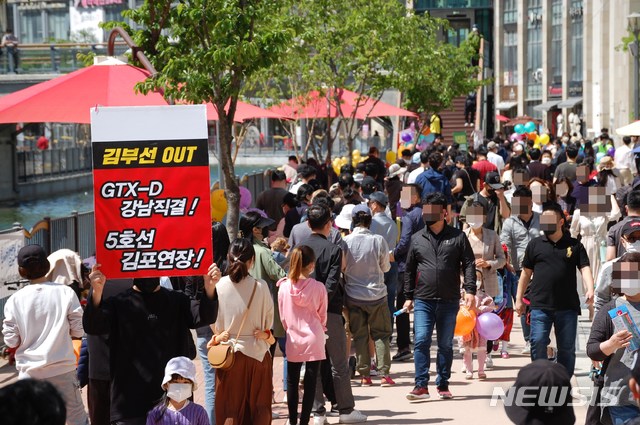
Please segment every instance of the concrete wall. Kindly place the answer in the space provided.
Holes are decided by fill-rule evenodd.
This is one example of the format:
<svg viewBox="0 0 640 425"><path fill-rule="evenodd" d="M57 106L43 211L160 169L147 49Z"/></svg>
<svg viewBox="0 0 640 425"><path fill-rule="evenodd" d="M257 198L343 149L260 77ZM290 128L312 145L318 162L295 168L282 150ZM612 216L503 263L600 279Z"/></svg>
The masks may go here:
<svg viewBox="0 0 640 425"><path fill-rule="evenodd" d="M91 189L93 183L92 172L70 175L63 177L52 178L40 181L27 183L19 183L18 186L19 193L16 199L21 201L37 199L43 197L49 197L61 194L66 194L78 192L84 192Z"/></svg>
<svg viewBox="0 0 640 425"><path fill-rule="evenodd" d="M13 147L8 143L0 143L0 201L4 201L13 199L15 195L13 188L13 183L14 179L13 174L14 170L13 169Z"/></svg>

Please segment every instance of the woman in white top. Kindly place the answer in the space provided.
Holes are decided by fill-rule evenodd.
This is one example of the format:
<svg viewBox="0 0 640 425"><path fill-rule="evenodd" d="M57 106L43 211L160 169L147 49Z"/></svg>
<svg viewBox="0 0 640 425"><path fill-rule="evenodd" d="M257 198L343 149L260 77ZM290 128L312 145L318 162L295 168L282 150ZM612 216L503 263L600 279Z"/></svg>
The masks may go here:
<svg viewBox="0 0 640 425"><path fill-rule="evenodd" d="M275 341L270 331L273 323L274 309L273 299L267 284L250 276L249 272L255 260L255 252L251 242L243 237L232 242L228 256L228 276L223 277L216 286L220 306L216 323L214 325L214 334L208 346L229 343L234 344L235 360L231 368L216 370L216 390L215 409L216 423L222 424L231 422L237 425L256 425L271 424L272 378L272 359L268 348ZM240 330L244 314L248 311L247 316ZM254 288L255 292L248 308Z"/></svg>

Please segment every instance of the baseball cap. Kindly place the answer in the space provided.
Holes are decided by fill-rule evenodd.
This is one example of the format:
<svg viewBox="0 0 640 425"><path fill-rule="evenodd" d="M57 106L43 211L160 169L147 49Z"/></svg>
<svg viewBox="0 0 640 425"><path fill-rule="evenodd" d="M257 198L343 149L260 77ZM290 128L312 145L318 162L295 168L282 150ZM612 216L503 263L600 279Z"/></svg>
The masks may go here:
<svg viewBox="0 0 640 425"><path fill-rule="evenodd" d="M497 146L496 142L492 141L490 141L487 145L487 149L490 150L494 150L492 149L497 148Z"/></svg>
<svg viewBox="0 0 640 425"><path fill-rule="evenodd" d="M249 238L252 233L252 229L256 227L261 229L273 225L276 221L262 215L261 213L254 210L255 211L249 211L245 214L240 217L239 229L243 232L243 236Z"/></svg>
<svg viewBox="0 0 640 425"><path fill-rule="evenodd" d="M47 266L42 269L46 268L45 274L49 271L50 267L50 263L44 250L40 245L35 244L31 244L25 246L19 250L17 258L18 265L23 268L28 269L32 267Z"/></svg>
<svg viewBox="0 0 640 425"><path fill-rule="evenodd" d="M377 191L368 196L370 201L374 201L385 207L388 205L388 199L387 195L380 191Z"/></svg>
<svg viewBox="0 0 640 425"><path fill-rule="evenodd" d="M356 216L359 213L365 213L369 215L371 215L371 210L366 205L362 204L358 205L356 205L352 210L351 214L352 218Z"/></svg>
<svg viewBox="0 0 640 425"><path fill-rule="evenodd" d="M568 404L572 401L570 377L564 366L544 359L532 362L520 370L513 386L508 391L524 391L523 397L514 397L514 401L518 399L526 400L526 403L511 403L505 406L505 411L510 420L515 424L528 425L562 425L575 423L574 408ZM540 401L551 401L552 396L554 402L544 403L546 405L540 405Z"/></svg>
<svg viewBox="0 0 640 425"><path fill-rule="evenodd" d="M500 176L499 173L495 172L488 172L485 177L485 183L489 184L490 187L494 189L503 189L504 187L500 180Z"/></svg>
<svg viewBox="0 0 640 425"><path fill-rule="evenodd" d="M635 232L640 231L640 218L637 218L633 217L635 218L630 218L623 226L621 230L621 235L626 236L627 236Z"/></svg>
<svg viewBox="0 0 640 425"><path fill-rule="evenodd" d="M196 369L194 364L189 358L181 356L182 357L176 357L169 360L165 368L165 375L162 381L162 387L169 382L172 378L172 374L177 374L184 378L189 379L193 384L193 390L197 389L196 374Z"/></svg>
<svg viewBox="0 0 640 425"><path fill-rule="evenodd" d="M412 157L412 161L410 161L414 164L420 164L420 158L421 152L415 152Z"/></svg>

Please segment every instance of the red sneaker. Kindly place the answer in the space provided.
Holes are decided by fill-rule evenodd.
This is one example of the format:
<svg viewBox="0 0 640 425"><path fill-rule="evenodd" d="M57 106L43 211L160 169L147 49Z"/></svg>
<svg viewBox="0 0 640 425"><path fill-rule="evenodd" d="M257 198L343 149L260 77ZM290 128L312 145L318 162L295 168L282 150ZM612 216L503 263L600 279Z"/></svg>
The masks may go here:
<svg viewBox="0 0 640 425"><path fill-rule="evenodd" d="M372 386L372 380L370 376L363 376L361 380L361 386Z"/></svg>
<svg viewBox="0 0 640 425"><path fill-rule="evenodd" d="M411 401L418 400L425 400L430 398L428 388L424 387L416 386L411 392L406 395L406 398Z"/></svg>
<svg viewBox="0 0 640 425"><path fill-rule="evenodd" d="M437 390L438 395L440 399L452 399L453 397L452 393L449 391L448 387L438 387Z"/></svg>
<svg viewBox="0 0 640 425"><path fill-rule="evenodd" d="M381 387L386 387L393 386L396 384L389 375L384 375L386 376L382 376L381 381Z"/></svg>

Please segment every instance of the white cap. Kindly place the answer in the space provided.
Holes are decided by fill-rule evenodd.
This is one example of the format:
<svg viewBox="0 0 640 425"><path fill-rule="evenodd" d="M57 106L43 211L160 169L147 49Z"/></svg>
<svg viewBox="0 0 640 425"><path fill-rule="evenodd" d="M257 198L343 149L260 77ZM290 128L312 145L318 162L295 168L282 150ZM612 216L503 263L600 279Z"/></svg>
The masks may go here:
<svg viewBox="0 0 640 425"><path fill-rule="evenodd" d="M173 374L177 374L184 378L189 379L193 384L193 390L197 389L196 376L196 369L194 364L189 358L185 357L176 357L169 360L165 368L165 375L162 382L163 389L165 385L171 380Z"/></svg>
<svg viewBox="0 0 640 425"><path fill-rule="evenodd" d="M335 218L335 223L338 228L345 229L350 229L352 222L352 212L356 205L351 204L347 204L342 207L341 213Z"/></svg>

